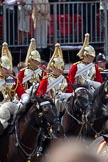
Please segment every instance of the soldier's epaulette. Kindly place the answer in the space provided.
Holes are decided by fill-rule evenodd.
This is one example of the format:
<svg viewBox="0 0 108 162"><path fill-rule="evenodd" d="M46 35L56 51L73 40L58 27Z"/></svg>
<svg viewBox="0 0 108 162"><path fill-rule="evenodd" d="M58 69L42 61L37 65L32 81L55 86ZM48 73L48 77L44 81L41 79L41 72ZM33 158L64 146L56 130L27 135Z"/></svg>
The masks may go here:
<svg viewBox="0 0 108 162"><path fill-rule="evenodd" d="M73 63L75 65L76 64L80 64L82 62L80 61Z"/></svg>
<svg viewBox="0 0 108 162"><path fill-rule="evenodd" d="M19 70L21 71L23 71L29 68L27 66L21 69Z"/></svg>

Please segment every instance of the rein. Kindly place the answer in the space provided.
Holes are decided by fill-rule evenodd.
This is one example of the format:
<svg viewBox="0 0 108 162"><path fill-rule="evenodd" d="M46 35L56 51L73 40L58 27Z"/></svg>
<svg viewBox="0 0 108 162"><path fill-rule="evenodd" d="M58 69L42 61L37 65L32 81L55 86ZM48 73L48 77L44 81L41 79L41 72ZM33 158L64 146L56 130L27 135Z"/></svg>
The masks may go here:
<svg viewBox="0 0 108 162"><path fill-rule="evenodd" d="M90 124L90 128L92 129L95 134L95 138L100 137L98 136L102 136L101 135L104 130L104 128L99 132L98 132L93 128L93 124ZM100 119L101 119L105 118L101 116L101 117L96 118L94 121L94 122ZM107 106L103 104L104 108L107 108Z"/></svg>
<svg viewBox="0 0 108 162"><path fill-rule="evenodd" d="M94 124L91 124L89 125L91 129L92 129L95 134L95 136L93 137L97 138L102 135L100 134L102 133L104 129L99 132L98 132L94 129L92 125Z"/></svg>
<svg viewBox="0 0 108 162"><path fill-rule="evenodd" d="M38 129L37 129L30 124L30 121L29 123L26 117L25 116L25 121L34 131L38 131Z"/></svg>
<svg viewBox="0 0 108 162"><path fill-rule="evenodd" d="M22 151L27 158L28 161L30 161L32 157L34 157L37 154L37 144L34 146L34 148L29 148L29 147L20 142L19 137L18 137L18 129L17 129L16 123L15 123L15 138L16 138L16 144L15 144L16 147L19 147L21 151ZM27 151L25 151L25 147L26 149L32 150L31 153L29 153ZM27 122L27 124L29 124L30 127L34 130L36 131L36 129L34 127L31 127L31 125ZM38 139L38 135L37 135L36 144ZM38 133L39 134L39 133Z"/></svg>
<svg viewBox="0 0 108 162"><path fill-rule="evenodd" d="M86 114L81 110L83 109L79 110L82 112L82 117L80 121L77 117L76 118L73 114L72 116L72 113L69 112L69 108L67 105L66 110L67 114L71 117L80 125L81 125L80 132L79 130L79 135L77 136L80 136L84 128L87 129L87 125L91 124L87 122L86 121ZM76 107L76 105L74 105L75 97L76 92L80 91L78 90L86 89L84 88L80 87L82 88L78 88L73 92L75 92L73 97L72 104L72 108L73 106ZM88 104L89 104L89 103L88 102ZM88 105L87 106L88 108Z"/></svg>
<svg viewBox="0 0 108 162"><path fill-rule="evenodd" d="M68 107L67 105L66 110L67 114L72 117L76 122L77 120L77 123L81 125L82 123L83 122L79 120L69 112Z"/></svg>
<svg viewBox="0 0 108 162"><path fill-rule="evenodd" d="M68 109L68 106L66 106L66 111L68 115L72 117L75 121L77 121L78 124L83 125L84 125L84 121L81 121L71 114ZM72 107L74 105L75 107L74 102L75 98L75 93L74 96L72 97L74 97L72 103ZM82 87L78 88L77 88L75 92L76 93L78 90L83 89ZM82 115L82 117L83 117L83 116Z"/></svg>
<svg viewBox="0 0 108 162"><path fill-rule="evenodd" d="M83 112L82 117L82 121L79 120L70 113L66 107L66 110L67 114L71 117L76 121L77 121L78 124L81 125L81 126L78 136L80 136L82 131L83 131L84 126L86 126L86 124L89 125L89 123L86 123L84 119L86 115L85 116Z"/></svg>
<svg viewBox="0 0 108 162"><path fill-rule="evenodd" d="M75 117L69 112L69 110L68 110L68 106L66 106L66 111L69 116L71 116L75 121L77 121L78 124L80 124L81 126L82 122ZM73 106L74 103L74 98L73 97L72 106ZM74 97L74 96L73 96Z"/></svg>

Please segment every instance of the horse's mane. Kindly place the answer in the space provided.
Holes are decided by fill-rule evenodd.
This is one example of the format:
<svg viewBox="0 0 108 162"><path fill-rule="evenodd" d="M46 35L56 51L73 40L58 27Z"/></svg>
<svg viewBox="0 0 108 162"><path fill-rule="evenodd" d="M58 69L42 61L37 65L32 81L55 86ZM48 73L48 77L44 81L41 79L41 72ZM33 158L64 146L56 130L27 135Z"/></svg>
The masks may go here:
<svg viewBox="0 0 108 162"><path fill-rule="evenodd" d="M88 89L88 85L87 84L83 85L78 83L79 84L72 84L72 87L74 90L80 87L82 87Z"/></svg>
<svg viewBox="0 0 108 162"><path fill-rule="evenodd" d="M93 95L93 99L94 101L97 97L101 98L103 94L102 91L103 93L103 89L105 82L101 84L95 91Z"/></svg>
<svg viewBox="0 0 108 162"><path fill-rule="evenodd" d="M25 115L28 111L32 105L33 103L31 99L29 99L29 101L21 107L19 111L18 111L16 115L15 120L24 116L25 116Z"/></svg>
<svg viewBox="0 0 108 162"><path fill-rule="evenodd" d="M54 104L52 100L49 96L43 96L39 97L37 96L34 96L30 97L29 101L24 105L23 106L18 112L15 119L20 117L20 118L26 115L26 114L33 104L40 103L44 101L48 101L53 105Z"/></svg>

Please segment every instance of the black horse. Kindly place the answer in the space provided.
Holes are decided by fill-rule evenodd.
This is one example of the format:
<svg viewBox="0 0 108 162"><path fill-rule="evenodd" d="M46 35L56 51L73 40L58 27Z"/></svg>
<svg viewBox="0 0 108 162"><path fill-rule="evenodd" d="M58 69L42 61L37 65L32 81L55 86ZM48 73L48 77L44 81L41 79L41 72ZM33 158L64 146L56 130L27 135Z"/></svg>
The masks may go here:
<svg viewBox="0 0 108 162"><path fill-rule="evenodd" d="M42 141L38 141L44 139L48 137L52 139L60 136L63 135L63 129L61 125L60 121L57 115L57 111L55 106L51 99L44 97L34 97L36 98L31 98L29 102L24 106L16 116L14 120L13 126L9 126L9 127L6 131L5 129L4 135L0 137L0 162L28 162L26 161L34 162L38 159L37 157L37 153L38 147Z"/></svg>
<svg viewBox="0 0 108 162"><path fill-rule="evenodd" d="M98 137L103 134L108 133L108 81L105 81L101 86L96 89L93 95L92 108L91 112L90 113L88 116L89 120L93 119L92 120L92 124L89 126L91 126L89 135L90 135L91 138L95 138Z"/></svg>
<svg viewBox="0 0 108 162"><path fill-rule="evenodd" d="M81 87L80 87L75 90L73 95L69 98L66 105L67 105L66 107L66 111L64 115L62 120L62 124L64 128L64 133L65 131L66 136L78 136L83 137L87 136L88 123L88 119L87 117L89 113L90 115L89 111L91 111L92 99L92 97L87 88Z"/></svg>

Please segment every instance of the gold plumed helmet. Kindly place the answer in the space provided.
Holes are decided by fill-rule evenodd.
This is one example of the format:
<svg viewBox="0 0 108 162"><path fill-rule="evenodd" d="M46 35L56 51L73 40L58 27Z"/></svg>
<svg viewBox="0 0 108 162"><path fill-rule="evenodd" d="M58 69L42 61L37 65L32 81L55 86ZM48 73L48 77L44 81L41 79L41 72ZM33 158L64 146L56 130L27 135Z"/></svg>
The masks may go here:
<svg viewBox="0 0 108 162"><path fill-rule="evenodd" d="M85 36L84 42L82 47L78 53L77 52L77 56L81 59L83 58L84 54L84 48L88 46L89 44L89 35L90 37L89 33L86 33Z"/></svg>
<svg viewBox="0 0 108 162"><path fill-rule="evenodd" d="M39 52L36 50L34 50L30 53L29 60L32 59L40 62L41 60L41 58Z"/></svg>
<svg viewBox="0 0 108 162"><path fill-rule="evenodd" d="M12 56L10 50L8 49L8 45L5 41L2 45L2 49L1 58L1 66L6 68L12 71L13 69L12 60Z"/></svg>
<svg viewBox="0 0 108 162"><path fill-rule="evenodd" d="M53 54L48 64L47 69L56 68L62 70L64 70L64 62L63 57L62 50L59 43L56 43L55 45L55 49Z"/></svg>
<svg viewBox="0 0 108 162"><path fill-rule="evenodd" d="M93 47L90 45L88 45L88 46L84 48L84 56L89 55L95 57L96 55L95 56L95 51Z"/></svg>
<svg viewBox="0 0 108 162"><path fill-rule="evenodd" d="M36 42L34 38L32 38L27 52L26 61L25 59L26 65L30 62L28 61L32 59L40 62L41 60L40 54L39 53L36 49Z"/></svg>

